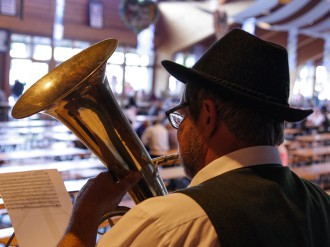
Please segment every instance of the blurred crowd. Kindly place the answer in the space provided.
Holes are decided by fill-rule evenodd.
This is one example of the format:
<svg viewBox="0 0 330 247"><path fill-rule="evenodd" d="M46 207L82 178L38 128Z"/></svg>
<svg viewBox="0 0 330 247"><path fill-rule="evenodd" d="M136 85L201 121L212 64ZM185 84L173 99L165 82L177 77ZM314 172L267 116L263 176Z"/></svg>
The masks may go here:
<svg viewBox="0 0 330 247"><path fill-rule="evenodd" d="M177 130L172 127L167 118L165 112L169 109L179 104L179 99L175 97L166 97L158 98L154 97L148 100L148 104L139 106L140 102L136 102L135 98L130 97L124 107L124 111L128 119L131 123L136 133L152 158L155 158L166 155L178 153ZM189 183L188 179L184 178L182 179L174 179L167 181L167 188L172 191L177 189L186 187ZM165 169L172 166L160 167L160 169ZM174 164L175 166L180 164Z"/></svg>
<svg viewBox="0 0 330 247"><path fill-rule="evenodd" d="M173 97L166 97L158 98L154 96L147 99L148 104L144 105L133 97L128 98L123 108L125 113L135 130L137 135L150 154L151 158L155 158L164 155L175 153L178 151L178 145L176 135L177 130L172 127L166 118L165 111L179 104L179 98ZM314 113L304 120L297 123L286 123L286 128L292 128L301 130L301 134L309 134L330 132L330 104L328 100L318 101L301 98L294 98L290 104L298 108L314 108ZM289 165L288 158L288 148L284 144L278 147L284 165ZM176 188L179 186L175 185L172 187Z"/></svg>
<svg viewBox="0 0 330 247"><path fill-rule="evenodd" d="M328 100L322 100L324 101L316 100L302 100L304 101L300 101L299 100L300 104L297 104L297 102L295 102L297 107L310 108L314 110L313 114L312 114L304 120L300 122L293 124L288 124L288 127L297 128L302 130L304 134L322 133L326 133L330 131L330 105Z"/></svg>
<svg viewBox="0 0 330 247"><path fill-rule="evenodd" d="M176 152L178 146L176 136L176 129L172 128L166 117L165 111L180 103L176 97L157 98L153 97L143 103L135 101L134 97L129 97L126 104L123 106L125 114L142 142L149 152L152 158Z"/></svg>

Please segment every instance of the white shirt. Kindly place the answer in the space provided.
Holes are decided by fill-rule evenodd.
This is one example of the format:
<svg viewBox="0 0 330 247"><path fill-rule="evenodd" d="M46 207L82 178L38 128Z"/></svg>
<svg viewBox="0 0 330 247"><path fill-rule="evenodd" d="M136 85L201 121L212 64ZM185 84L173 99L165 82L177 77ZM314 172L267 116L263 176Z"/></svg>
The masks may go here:
<svg viewBox="0 0 330 247"><path fill-rule="evenodd" d="M104 247L106 246L117 247L153 246L151 247L172 246L188 247L197 246L220 246L216 232L204 211L193 199L181 193L174 193L166 196L152 198L144 201L134 207L124 216L119 220L117 224L102 237L99 243L98 247ZM212 162L195 175L189 187L197 185L209 179L234 169L246 166L265 164L281 164L280 156L276 147L268 146L257 146L239 150L223 156Z"/></svg>
<svg viewBox="0 0 330 247"><path fill-rule="evenodd" d="M162 155L167 154L165 153L169 151L169 135L168 131L165 127L165 126L160 123L151 126L147 128L144 132L141 137L141 140L143 144L149 147L149 153L152 155Z"/></svg>

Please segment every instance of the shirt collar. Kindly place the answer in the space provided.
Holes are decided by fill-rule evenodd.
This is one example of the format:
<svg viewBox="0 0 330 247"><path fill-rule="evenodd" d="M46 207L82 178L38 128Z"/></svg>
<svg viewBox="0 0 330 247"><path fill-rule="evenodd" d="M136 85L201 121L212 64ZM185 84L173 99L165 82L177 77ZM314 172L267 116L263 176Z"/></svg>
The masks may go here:
<svg viewBox="0 0 330 247"><path fill-rule="evenodd" d="M194 176L189 186L189 187L197 185L209 179L235 169L254 165L271 164L278 164L282 165L282 163L279 152L277 147L271 146L255 146L241 149L227 154L213 161L207 165Z"/></svg>

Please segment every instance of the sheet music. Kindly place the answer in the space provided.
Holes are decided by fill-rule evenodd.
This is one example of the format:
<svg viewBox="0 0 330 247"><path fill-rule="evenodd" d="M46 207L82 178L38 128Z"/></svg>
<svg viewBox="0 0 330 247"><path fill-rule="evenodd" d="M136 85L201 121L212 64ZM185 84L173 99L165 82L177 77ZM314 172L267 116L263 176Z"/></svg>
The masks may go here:
<svg viewBox="0 0 330 247"><path fill-rule="evenodd" d="M39 170L35 171L19 172L0 174L0 193L3 199L11 220L18 242L21 247L51 247L55 246L63 235L71 213L72 208L72 204L61 177L60 173L55 169Z"/></svg>

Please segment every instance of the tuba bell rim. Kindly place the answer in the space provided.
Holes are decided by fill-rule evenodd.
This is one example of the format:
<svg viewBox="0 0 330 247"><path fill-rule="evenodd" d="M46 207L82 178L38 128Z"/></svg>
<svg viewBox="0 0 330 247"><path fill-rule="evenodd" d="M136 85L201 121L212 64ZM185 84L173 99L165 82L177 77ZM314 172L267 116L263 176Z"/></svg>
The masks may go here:
<svg viewBox="0 0 330 247"><path fill-rule="evenodd" d="M20 97L14 106L11 113L12 116L17 119L21 119L33 115L46 109L51 105L64 98L88 79L94 72L104 65L117 48L118 40L114 39L107 39L97 43L78 53L62 63L36 82ZM71 68L77 66L84 66L85 68L82 73L75 73L74 70L70 71L62 68ZM43 95L36 95L46 91L53 91L55 93L48 94L48 98Z"/></svg>

